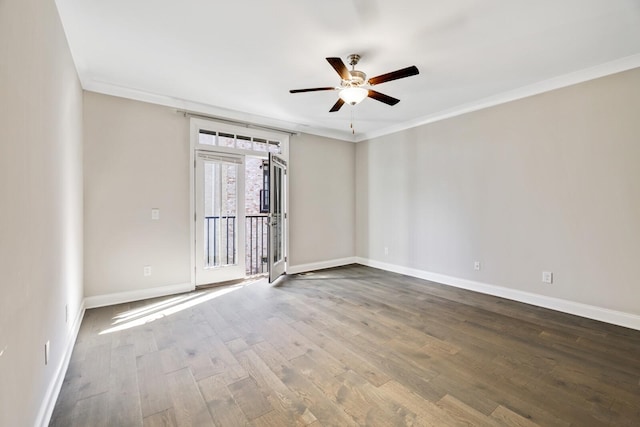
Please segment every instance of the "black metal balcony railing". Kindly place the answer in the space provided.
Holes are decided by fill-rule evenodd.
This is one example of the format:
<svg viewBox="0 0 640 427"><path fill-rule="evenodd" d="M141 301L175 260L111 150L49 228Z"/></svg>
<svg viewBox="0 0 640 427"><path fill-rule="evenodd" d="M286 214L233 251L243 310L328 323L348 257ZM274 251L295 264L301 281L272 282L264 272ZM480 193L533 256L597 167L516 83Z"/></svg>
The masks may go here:
<svg viewBox="0 0 640 427"><path fill-rule="evenodd" d="M207 266L214 267L212 266L232 265L236 263L235 236L235 228L236 216L209 216L204 218L206 222L205 229L205 240L206 244L205 253L207 262ZM223 239L219 242L219 233ZM218 247L219 243L222 246L220 249Z"/></svg>
<svg viewBox="0 0 640 427"><path fill-rule="evenodd" d="M248 276L265 273L268 271L267 263L268 261L268 238L269 234L268 219L268 215L247 215L245 220L246 228L246 257L246 272Z"/></svg>
<svg viewBox="0 0 640 427"><path fill-rule="evenodd" d="M208 266L236 265L236 238L235 234L236 216L207 216L205 220L205 240L206 244L205 253ZM267 272L268 234L267 215L246 215L245 220L245 258L246 274L250 276ZM222 247L218 248L219 243Z"/></svg>

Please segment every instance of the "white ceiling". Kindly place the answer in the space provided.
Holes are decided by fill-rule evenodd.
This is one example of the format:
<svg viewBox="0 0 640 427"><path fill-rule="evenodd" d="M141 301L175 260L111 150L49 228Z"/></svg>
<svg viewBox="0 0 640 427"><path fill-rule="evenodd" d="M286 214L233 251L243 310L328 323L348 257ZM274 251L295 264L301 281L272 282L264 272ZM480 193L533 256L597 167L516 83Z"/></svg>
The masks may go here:
<svg viewBox="0 0 640 427"><path fill-rule="evenodd" d="M83 88L89 90L143 100L228 118L350 140L360 140L596 77L640 66L640 0L234 0L56 0ZM339 85L339 77L324 58L334 56L345 57L352 52L363 55L358 68L371 77L415 64L421 70L419 75L378 85L376 90L402 100L392 107L368 98L356 107L345 105L337 114L328 112L337 99L337 91L290 94L289 89ZM352 113L356 135L350 129Z"/></svg>

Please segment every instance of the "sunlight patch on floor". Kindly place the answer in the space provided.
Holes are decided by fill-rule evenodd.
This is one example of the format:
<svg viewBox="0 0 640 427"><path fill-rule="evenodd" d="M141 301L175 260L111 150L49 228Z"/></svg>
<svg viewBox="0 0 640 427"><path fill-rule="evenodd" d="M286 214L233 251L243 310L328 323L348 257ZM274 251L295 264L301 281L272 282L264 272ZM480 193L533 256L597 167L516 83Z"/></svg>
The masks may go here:
<svg viewBox="0 0 640 427"><path fill-rule="evenodd" d="M113 327L103 330L99 335L111 333L124 330L143 325L187 309L243 288L247 285L242 284L223 288L219 290L200 292L174 298L134 310L131 310L114 317Z"/></svg>

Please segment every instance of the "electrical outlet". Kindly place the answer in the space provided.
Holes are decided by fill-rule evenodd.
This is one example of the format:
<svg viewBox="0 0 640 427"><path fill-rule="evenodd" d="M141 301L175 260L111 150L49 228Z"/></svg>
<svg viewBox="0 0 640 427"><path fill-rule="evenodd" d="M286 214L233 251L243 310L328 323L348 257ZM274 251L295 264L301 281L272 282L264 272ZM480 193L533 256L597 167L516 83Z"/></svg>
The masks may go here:
<svg viewBox="0 0 640 427"><path fill-rule="evenodd" d="M542 274L542 282L545 283L549 284L553 283L553 273L551 272L543 271Z"/></svg>
<svg viewBox="0 0 640 427"><path fill-rule="evenodd" d="M144 276L150 276L151 274L151 266L145 266L143 272Z"/></svg>
<svg viewBox="0 0 640 427"><path fill-rule="evenodd" d="M48 341L45 343L44 352L44 361L45 365L47 365L49 360L50 346L50 341Z"/></svg>
<svg viewBox="0 0 640 427"><path fill-rule="evenodd" d="M160 210L157 208L152 208L151 213L151 219L154 220L159 220L160 218Z"/></svg>
<svg viewBox="0 0 640 427"><path fill-rule="evenodd" d="M389 248L385 246L384 249L384 254L385 256L389 255Z"/></svg>
<svg viewBox="0 0 640 427"><path fill-rule="evenodd" d="M481 265L480 261L475 261L474 264L474 270L479 271L481 269Z"/></svg>

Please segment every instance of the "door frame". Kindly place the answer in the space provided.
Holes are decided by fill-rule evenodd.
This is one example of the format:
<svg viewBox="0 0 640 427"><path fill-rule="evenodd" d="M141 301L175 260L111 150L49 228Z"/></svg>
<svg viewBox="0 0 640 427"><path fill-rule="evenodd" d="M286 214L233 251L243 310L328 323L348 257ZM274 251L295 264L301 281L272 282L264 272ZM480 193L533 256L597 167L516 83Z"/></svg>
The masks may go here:
<svg viewBox="0 0 640 427"><path fill-rule="evenodd" d="M205 162L214 162L221 165L233 165L237 167L236 186L236 197L234 229L233 236L234 240L233 246L235 251L234 258L236 262L233 264L208 267L202 253L204 241L198 242L198 236L202 238L205 229L202 216L195 215L196 233L195 237L196 267L196 285L201 286L206 284L238 279L244 277L246 269L245 245L246 241L245 204L245 156L237 155L222 155L218 152L208 151L204 152L197 150L196 155L195 172L196 176L195 183L196 214L200 211L204 216L205 207L204 190L207 188L205 184L206 173ZM222 228L222 218L219 224Z"/></svg>
<svg viewBox="0 0 640 427"><path fill-rule="evenodd" d="M276 182L274 172L277 168L283 172L280 178L280 183L284 182L283 190L286 188L288 180L288 168L286 160L281 156L275 155L270 153L268 162L269 172L269 232L268 245L269 249L268 254L268 276L269 283L273 283L286 272L288 265L288 229L287 225L288 217L288 195L285 190L280 197L283 202L279 208L281 208L280 217L274 215L277 205L275 186ZM277 261L275 258L276 247L274 243L277 241L274 228L279 224L277 223L281 223L281 256Z"/></svg>
<svg viewBox="0 0 640 427"><path fill-rule="evenodd" d="M250 125L235 124L192 116L190 120L189 153L189 187L190 259L190 280L192 287L196 288L196 227L195 218L196 214L195 197L195 172L196 150L233 154L268 157L268 152L263 152L226 147L199 144L199 135L201 130L214 131L265 139L280 142L281 151L279 155L290 165L289 152L289 146L291 133L249 127ZM285 245L289 249L289 213L284 224L286 228L285 235ZM288 178L285 184L286 198L285 196L286 211L289 212L289 180Z"/></svg>

